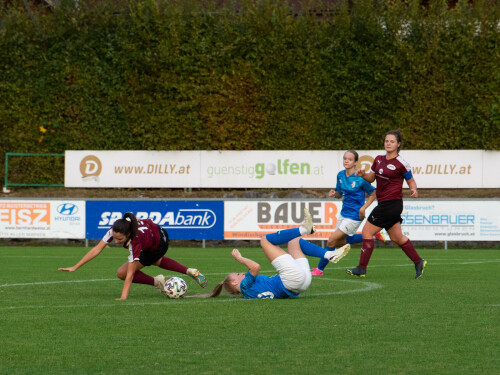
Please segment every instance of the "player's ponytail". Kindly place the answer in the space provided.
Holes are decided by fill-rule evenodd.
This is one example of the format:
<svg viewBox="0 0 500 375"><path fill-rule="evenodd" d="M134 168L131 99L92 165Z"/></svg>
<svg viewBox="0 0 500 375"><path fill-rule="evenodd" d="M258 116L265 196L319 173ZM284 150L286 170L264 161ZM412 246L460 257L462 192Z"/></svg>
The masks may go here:
<svg viewBox="0 0 500 375"><path fill-rule="evenodd" d="M115 221L112 228L114 232L121 233L127 236L131 240L136 237L138 230L138 223L137 219L133 213L128 212L124 214L123 218Z"/></svg>
<svg viewBox="0 0 500 375"><path fill-rule="evenodd" d="M229 274L224 280L218 284L217 285L210 293L194 295L192 296L186 296L186 298L213 298L217 297L221 294L223 287L229 294L233 295L242 294L236 289L235 289L231 282L232 278Z"/></svg>
<svg viewBox="0 0 500 375"><path fill-rule="evenodd" d="M185 298L213 298L217 297L221 294L224 282L220 282L210 293L194 295L190 296L186 296Z"/></svg>

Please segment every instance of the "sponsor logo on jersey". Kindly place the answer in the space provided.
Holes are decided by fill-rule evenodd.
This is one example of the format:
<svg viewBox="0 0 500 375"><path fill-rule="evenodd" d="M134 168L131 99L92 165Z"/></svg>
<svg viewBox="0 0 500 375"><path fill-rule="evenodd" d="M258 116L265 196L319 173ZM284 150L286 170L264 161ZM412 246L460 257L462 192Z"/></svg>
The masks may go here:
<svg viewBox="0 0 500 375"><path fill-rule="evenodd" d="M396 168L394 165L390 164L389 165L388 163L387 168L393 171L397 169Z"/></svg>

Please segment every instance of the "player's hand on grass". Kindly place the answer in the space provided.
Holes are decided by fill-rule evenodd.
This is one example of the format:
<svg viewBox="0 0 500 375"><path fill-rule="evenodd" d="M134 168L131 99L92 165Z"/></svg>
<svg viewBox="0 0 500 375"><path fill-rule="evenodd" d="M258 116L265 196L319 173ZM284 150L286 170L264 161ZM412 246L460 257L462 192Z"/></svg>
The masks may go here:
<svg viewBox="0 0 500 375"><path fill-rule="evenodd" d="M76 271L76 268L74 267L70 267L66 268L58 268L59 271L63 271L72 272Z"/></svg>

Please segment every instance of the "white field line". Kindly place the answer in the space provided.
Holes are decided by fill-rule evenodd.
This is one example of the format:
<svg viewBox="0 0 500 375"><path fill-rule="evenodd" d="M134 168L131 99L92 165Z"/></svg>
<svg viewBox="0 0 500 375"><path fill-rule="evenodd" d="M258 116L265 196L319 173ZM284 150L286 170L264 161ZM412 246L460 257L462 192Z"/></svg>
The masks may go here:
<svg viewBox="0 0 500 375"><path fill-rule="evenodd" d="M244 299L240 297L224 297L222 298L200 299L194 298L189 300L185 299L177 300L174 301L168 300L160 302L134 302L116 301L115 303L99 304L66 305L34 305L18 306L0 307L0 310L39 309L43 309L54 308L58 309L65 308L71 309L72 308L88 308L111 307L145 306L148 305L165 305L176 306L188 303L218 303L252 301L248 299ZM363 287L358 289L346 290L324 293L310 293L304 292L309 296L324 296L344 294L363 292L368 292L373 290L382 288L383 285L371 282L348 280L325 278L320 280L352 283L358 286L361 284ZM100 280L86 280L89 281L106 281L106 279L102 279ZM77 282L84 282L81 280Z"/></svg>
<svg viewBox="0 0 500 375"><path fill-rule="evenodd" d="M52 306L48 305L0 307L0 310L27 309L60 308L74 308L97 307L137 306L152 305L160 305L194 303L205 303L243 301L250 301L240 298L230 297L228 298L206 299L193 299L189 301L185 300L176 301L152 302L147 303L141 302L134 303L121 301L111 304L106 304L94 305L90 304L78 305L64 305ZM323 293L312 293L304 292L308 296L317 296L334 295L354 293L367 292L382 288L381 284L371 282L356 280L333 279L322 277L313 279L318 280L353 283L357 285L362 284L364 288L346 290ZM53 281L26 283L8 284L0 285L0 288L11 287L37 285L62 284L71 283L99 282L108 281L120 281L115 278L113 279L99 279L81 280ZM475 260L459 262L433 263L429 260L430 265L463 265L472 264L495 263L499 263L500 259L496 260L481 260L475 259ZM405 264L389 265L375 265L369 267L408 267L414 265L406 263ZM204 275L209 276L214 276L219 275L224 276L228 273L213 273ZM275 273L274 269L273 270L261 271L261 273ZM329 267L332 269L343 269L344 267ZM500 305L494 304L488 306L496 307L500 307Z"/></svg>

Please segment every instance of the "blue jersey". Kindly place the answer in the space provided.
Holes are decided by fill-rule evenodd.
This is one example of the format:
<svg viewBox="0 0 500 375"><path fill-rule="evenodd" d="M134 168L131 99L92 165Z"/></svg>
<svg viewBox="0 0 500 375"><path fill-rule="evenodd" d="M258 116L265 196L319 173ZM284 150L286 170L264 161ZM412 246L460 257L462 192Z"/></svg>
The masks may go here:
<svg viewBox="0 0 500 375"><path fill-rule="evenodd" d="M354 173L348 177L344 169L337 174L337 185L335 189L338 192L343 195L343 205L340 213L343 217L357 221L361 221L359 214L359 209L365 204L365 191L368 195L372 194L375 189L373 186L361 177L355 175Z"/></svg>
<svg viewBox="0 0 500 375"><path fill-rule="evenodd" d="M292 297L297 297L298 295L287 290L284 286L279 275L278 274L270 277L261 275L254 276L248 271L240 285L240 289L244 298L253 299L280 299Z"/></svg>

